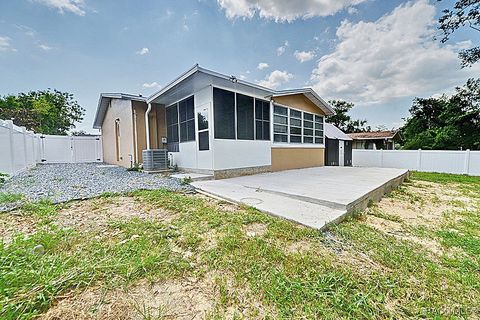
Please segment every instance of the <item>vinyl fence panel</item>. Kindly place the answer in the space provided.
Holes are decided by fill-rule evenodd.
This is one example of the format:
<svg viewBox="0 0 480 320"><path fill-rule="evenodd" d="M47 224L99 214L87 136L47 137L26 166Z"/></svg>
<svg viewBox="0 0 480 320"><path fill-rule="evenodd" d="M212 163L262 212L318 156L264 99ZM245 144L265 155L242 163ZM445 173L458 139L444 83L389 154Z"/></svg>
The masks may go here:
<svg viewBox="0 0 480 320"><path fill-rule="evenodd" d="M480 175L480 151L472 151L468 150L464 151L436 150L369 150L353 149L353 165L361 167L375 167L402 168L419 171L475 175Z"/></svg>
<svg viewBox="0 0 480 320"><path fill-rule="evenodd" d="M23 127L15 126L12 121L6 120L0 120L0 149L2 153L0 157L0 172L14 175L34 166L38 163L69 163L92 162L101 162L103 161L101 140L99 136L72 136L40 135L27 130Z"/></svg>

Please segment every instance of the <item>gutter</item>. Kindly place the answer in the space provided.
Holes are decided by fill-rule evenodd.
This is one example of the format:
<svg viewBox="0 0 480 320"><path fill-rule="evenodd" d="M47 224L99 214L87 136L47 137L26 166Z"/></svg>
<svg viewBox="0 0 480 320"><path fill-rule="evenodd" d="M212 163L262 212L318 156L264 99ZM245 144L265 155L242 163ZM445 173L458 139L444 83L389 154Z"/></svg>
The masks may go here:
<svg viewBox="0 0 480 320"><path fill-rule="evenodd" d="M145 122L146 134L146 138L147 150L150 150L150 144L149 119L149 114L151 110L152 106L150 102L148 103L148 107L145 113Z"/></svg>

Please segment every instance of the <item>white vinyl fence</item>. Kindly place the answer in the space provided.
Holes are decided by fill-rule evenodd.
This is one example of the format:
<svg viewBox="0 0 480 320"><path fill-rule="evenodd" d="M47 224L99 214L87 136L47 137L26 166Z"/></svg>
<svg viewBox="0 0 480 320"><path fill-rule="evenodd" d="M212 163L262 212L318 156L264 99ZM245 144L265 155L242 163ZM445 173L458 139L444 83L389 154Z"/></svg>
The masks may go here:
<svg viewBox="0 0 480 320"><path fill-rule="evenodd" d="M353 154L352 158L353 166L364 167L375 167L398 168L402 168L419 171L461 174L480 176L480 151L472 151L468 150L464 151L436 150L369 150L353 149Z"/></svg>
<svg viewBox="0 0 480 320"><path fill-rule="evenodd" d="M103 160L101 140L99 136L66 136L44 135L36 134L21 127L14 125L12 121L6 120L0 120L0 172L14 175L27 169L33 167L38 163L70 163L93 162L102 162Z"/></svg>

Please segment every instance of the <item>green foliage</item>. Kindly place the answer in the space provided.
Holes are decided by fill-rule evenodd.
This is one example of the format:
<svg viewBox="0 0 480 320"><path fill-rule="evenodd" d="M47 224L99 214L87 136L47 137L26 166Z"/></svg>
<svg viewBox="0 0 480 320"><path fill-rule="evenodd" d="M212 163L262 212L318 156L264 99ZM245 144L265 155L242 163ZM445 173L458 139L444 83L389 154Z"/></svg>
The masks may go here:
<svg viewBox="0 0 480 320"><path fill-rule="evenodd" d="M444 96L437 98L416 98L410 110L410 117L406 119L406 123L402 129L405 140L404 149L438 149L442 150L446 149L457 150L461 148L476 150L480 149L480 79L469 79L464 87L457 87L455 94L450 97Z"/></svg>
<svg viewBox="0 0 480 320"><path fill-rule="evenodd" d="M0 119L12 119L15 124L19 126L25 126L28 130L32 130L38 133L57 135L66 135L68 131L74 127L76 122L82 121L85 111L77 102L74 98L72 94L49 89L41 91L33 91L26 93L20 93L17 95L11 95L0 97Z"/></svg>
<svg viewBox="0 0 480 320"><path fill-rule="evenodd" d="M443 33L443 37L440 41L444 43L449 40L450 36L457 30L464 27L468 27L473 30L480 32L480 2L472 0L458 0L452 9L447 9L443 11L443 15L439 19L440 24L439 28ZM478 46L460 51L459 56L462 62L462 67L471 66L480 60L480 47Z"/></svg>
<svg viewBox="0 0 480 320"><path fill-rule="evenodd" d="M0 172L0 186L5 182L9 175L5 173Z"/></svg>
<svg viewBox="0 0 480 320"><path fill-rule="evenodd" d="M192 181L193 183L193 179L189 176L188 177L184 177L181 181L181 184L186 185L191 183Z"/></svg>
<svg viewBox="0 0 480 320"><path fill-rule="evenodd" d="M326 122L333 124L341 130L348 133L358 132L362 132L371 131L371 127L367 125L367 120L352 120L351 116L348 115L348 113L355 105L352 103L341 100L331 100L329 102L335 110L336 114L326 117Z"/></svg>
<svg viewBox="0 0 480 320"><path fill-rule="evenodd" d="M7 193L0 193L0 204L5 203L11 203L16 202L22 200L23 196L21 194Z"/></svg>
<svg viewBox="0 0 480 320"><path fill-rule="evenodd" d="M127 168L127 171L139 172L143 171L143 170L142 166L138 163L134 163L130 168Z"/></svg>

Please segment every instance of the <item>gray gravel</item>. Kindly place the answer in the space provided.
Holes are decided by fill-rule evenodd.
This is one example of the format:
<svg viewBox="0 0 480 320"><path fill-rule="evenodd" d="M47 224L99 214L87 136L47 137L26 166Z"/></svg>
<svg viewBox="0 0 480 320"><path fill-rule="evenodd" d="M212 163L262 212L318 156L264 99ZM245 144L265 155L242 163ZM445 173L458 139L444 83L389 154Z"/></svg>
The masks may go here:
<svg viewBox="0 0 480 320"><path fill-rule="evenodd" d="M26 201L36 201L47 198L56 203L64 202L77 199L84 199L94 197L106 192L121 193L145 188L150 190L164 188L174 191L185 190L191 190L190 186L182 184L180 180L159 174L150 174L139 172L129 172L125 168L94 163L86 164L41 164L32 169L17 175L6 181L4 185L0 187L0 193L8 193L23 194ZM10 203L8 204L0 204L0 212L10 210L23 203Z"/></svg>

